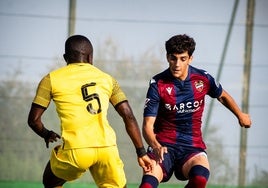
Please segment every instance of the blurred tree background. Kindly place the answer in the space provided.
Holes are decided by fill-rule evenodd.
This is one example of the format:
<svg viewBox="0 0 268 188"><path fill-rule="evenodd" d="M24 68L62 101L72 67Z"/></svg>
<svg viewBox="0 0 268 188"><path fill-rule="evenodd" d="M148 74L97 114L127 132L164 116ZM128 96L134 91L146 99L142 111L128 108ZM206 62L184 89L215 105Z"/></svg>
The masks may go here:
<svg viewBox="0 0 268 188"><path fill-rule="evenodd" d="M0 177L0 181L20 181L41 182L43 170L49 158L51 148L57 144L51 144L49 149L46 149L44 141L33 132L27 125L27 117L37 84L30 81L26 82L22 82L19 78L21 66L15 70L6 75L6 79L0 83L0 121L2 130L0 132L0 142L1 146L0 151L0 164L1 168ZM162 58L166 56L161 50L155 49L150 49L143 54L138 60L134 60L121 54L116 43L110 38L105 41L98 50L98 54L94 54L94 64L98 67L116 78L125 92L127 96L140 125L141 125L144 102L149 80L152 76L168 67L168 65ZM209 184L218 185L235 185L237 181L237 169L231 166L228 158L224 151L224 147L221 138L217 136L217 124L209 127L207 140L208 152L211 168L211 174ZM125 165L125 169L127 177L129 183L139 183L142 175L141 169L138 165L134 147L129 138L125 130L123 122L120 117L110 105L108 118L117 135L117 140L120 152ZM59 133L59 123L53 102L44 114L43 121L48 129L52 129ZM256 177L250 184L263 186L268 185L267 176L268 171L261 171L256 168ZM89 173L87 173L78 181L85 182L91 182L93 181ZM48 68L48 71L66 65L62 60ZM178 183L174 176L169 183ZM184 181L179 184L184 184Z"/></svg>

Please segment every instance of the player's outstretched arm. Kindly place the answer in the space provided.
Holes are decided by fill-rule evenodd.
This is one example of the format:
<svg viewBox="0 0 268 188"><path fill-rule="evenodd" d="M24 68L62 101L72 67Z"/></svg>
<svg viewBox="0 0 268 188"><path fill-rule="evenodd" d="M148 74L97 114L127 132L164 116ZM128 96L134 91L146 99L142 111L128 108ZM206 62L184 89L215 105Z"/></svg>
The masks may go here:
<svg viewBox="0 0 268 188"><path fill-rule="evenodd" d="M224 90L223 91L221 95L218 99L221 103L231 111L237 118L241 127L250 128L251 126L251 119L249 114L245 113L242 112L237 104L233 98Z"/></svg>
<svg viewBox="0 0 268 188"><path fill-rule="evenodd" d="M132 141L136 149L136 152L138 157L138 161L139 165L143 168L144 171L147 171L152 169L152 163L150 159L147 155L147 153L144 147L142 139L140 130L136 119L128 102L129 101L125 101L115 106L117 107L115 107L116 110L122 118L124 122L126 130Z"/></svg>
<svg viewBox="0 0 268 188"><path fill-rule="evenodd" d="M30 110L28 117L28 124L34 132L44 139L46 143L46 147L48 148L49 146L49 142L55 142L58 141L56 140L61 138L58 134L52 131L46 129L43 124L41 120L41 117L46 108L43 107L33 103Z"/></svg>

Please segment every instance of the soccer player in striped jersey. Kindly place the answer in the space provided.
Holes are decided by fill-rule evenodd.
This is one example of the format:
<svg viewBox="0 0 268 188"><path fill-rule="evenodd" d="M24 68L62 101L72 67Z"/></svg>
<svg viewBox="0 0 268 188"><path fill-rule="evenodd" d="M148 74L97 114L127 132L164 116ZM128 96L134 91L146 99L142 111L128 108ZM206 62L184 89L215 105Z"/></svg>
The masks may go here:
<svg viewBox="0 0 268 188"><path fill-rule="evenodd" d="M249 114L243 113L234 100L208 72L194 67L190 65L193 59L193 53L195 49L195 43L194 39L185 34L183 35L176 35L172 37L165 43L166 51L166 57L169 64L169 68L156 75L151 79L149 88L147 94L144 111L143 130L143 135L149 146L148 151L148 155L154 160L154 166L152 171L144 172L140 188L156 188L160 182L167 182L171 177L173 173L178 180L189 180L185 188L202 188L206 187L210 172L209 169L209 163L206 152L206 146L202 138L201 125L202 114L204 110L205 100L205 96L208 95L213 98L216 98L236 116L241 127L249 128L251 125L251 120Z"/></svg>
<svg viewBox="0 0 268 188"><path fill-rule="evenodd" d="M115 79L92 65L93 61L93 48L91 43L86 37L79 35L75 35L68 38L65 43L65 51L64 58L68 65L51 72L42 79L39 85L28 116L28 123L35 133L44 138L47 148L49 143L61 138L63 143L55 147L52 151L50 159L44 171L43 178L43 183L46 188L61 187L67 181L71 181L77 179L85 172L89 170L98 187L109 187L119 188L126 187L126 179L123 167L123 163L120 158L116 142L116 136L114 131L107 120L107 113L109 102L112 104L124 121L126 130L132 141L136 149L139 164L145 171L150 170L152 164L150 158L146 155L146 151L143 146L142 137L135 117L124 93ZM51 100L55 103L57 112L61 123L61 136L54 132L46 129L41 119L44 112L48 107Z"/></svg>

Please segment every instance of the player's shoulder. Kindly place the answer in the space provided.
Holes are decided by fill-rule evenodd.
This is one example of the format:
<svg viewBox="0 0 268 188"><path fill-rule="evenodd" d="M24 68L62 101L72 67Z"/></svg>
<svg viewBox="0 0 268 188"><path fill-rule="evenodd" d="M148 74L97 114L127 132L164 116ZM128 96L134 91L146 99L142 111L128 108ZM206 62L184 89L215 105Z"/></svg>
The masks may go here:
<svg viewBox="0 0 268 188"><path fill-rule="evenodd" d="M207 74L207 71L203 69L192 66L189 66L189 68L192 74L193 73L206 74Z"/></svg>
<svg viewBox="0 0 268 188"><path fill-rule="evenodd" d="M167 69L157 74L152 77L150 83L156 83L160 81L161 80L167 80L172 78L171 74L169 69Z"/></svg>
<svg viewBox="0 0 268 188"><path fill-rule="evenodd" d="M207 70L206 72L206 70L191 66L189 66L190 72L192 74L200 75L201 76L207 77L211 74L209 74Z"/></svg>

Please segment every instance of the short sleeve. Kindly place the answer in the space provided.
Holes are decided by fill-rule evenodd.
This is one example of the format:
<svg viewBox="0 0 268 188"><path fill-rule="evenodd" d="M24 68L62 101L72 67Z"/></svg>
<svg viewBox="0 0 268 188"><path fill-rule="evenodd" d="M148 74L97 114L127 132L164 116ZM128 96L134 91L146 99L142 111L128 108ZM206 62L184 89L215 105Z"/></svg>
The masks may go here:
<svg viewBox="0 0 268 188"><path fill-rule="evenodd" d="M155 117L157 116L159 105L160 99L157 84L155 80L153 79L150 80L150 85L148 89L145 102L144 111L144 117L152 116Z"/></svg>
<svg viewBox="0 0 268 188"><path fill-rule="evenodd" d="M113 86L112 90L112 94L110 98L110 101L113 106L115 106L121 102L125 101L127 100L126 96L120 87L117 81L113 78L112 79L112 84L113 84L112 88Z"/></svg>
<svg viewBox="0 0 268 188"><path fill-rule="evenodd" d="M213 98L218 98L222 93L222 89L223 91L221 84L214 79L211 75L207 73L207 76L209 80L210 85L210 89L209 90L208 95Z"/></svg>
<svg viewBox="0 0 268 188"><path fill-rule="evenodd" d="M33 103L34 103L46 108L48 107L51 100L51 86L50 77L48 73L42 80L41 80L36 91L36 95L33 101Z"/></svg>

